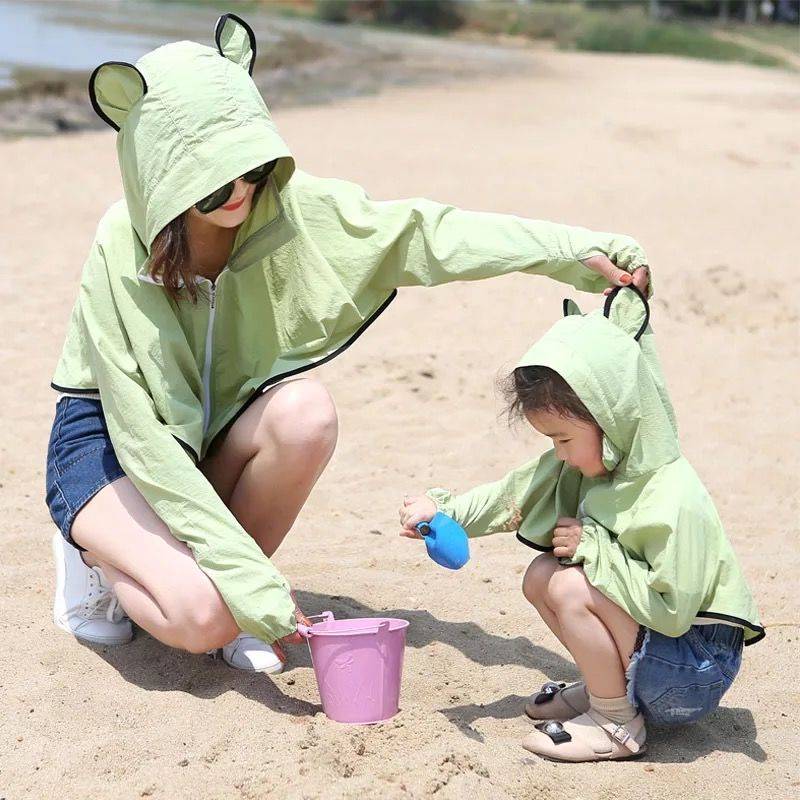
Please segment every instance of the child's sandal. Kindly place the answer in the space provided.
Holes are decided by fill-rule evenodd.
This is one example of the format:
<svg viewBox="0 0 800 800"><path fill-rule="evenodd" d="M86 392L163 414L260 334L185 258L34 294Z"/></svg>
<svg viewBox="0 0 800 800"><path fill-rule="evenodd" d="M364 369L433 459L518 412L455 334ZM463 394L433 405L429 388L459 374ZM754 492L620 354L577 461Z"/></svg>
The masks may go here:
<svg viewBox="0 0 800 800"><path fill-rule="evenodd" d="M533 731L522 742L523 747L533 753L550 760L573 762L583 762L626 759L642 755L646 750L645 742L646 734L644 719L641 713L625 725L619 725L607 719L591 708L587 713L565 722L552 720L538 723Z"/></svg>
<svg viewBox="0 0 800 800"><path fill-rule="evenodd" d="M550 682L545 683L537 694L531 695L525 705L524 709L527 716L535 720L569 720L587 711L589 707L589 699L583 681L571 684Z"/></svg>

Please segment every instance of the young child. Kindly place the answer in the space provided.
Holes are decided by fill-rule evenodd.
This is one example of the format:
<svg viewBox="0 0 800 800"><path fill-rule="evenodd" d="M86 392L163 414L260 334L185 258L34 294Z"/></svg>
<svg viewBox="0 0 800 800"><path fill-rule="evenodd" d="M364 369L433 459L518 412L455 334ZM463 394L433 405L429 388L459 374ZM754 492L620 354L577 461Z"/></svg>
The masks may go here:
<svg viewBox="0 0 800 800"><path fill-rule="evenodd" d="M471 537L515 529L520 542L544 553L533 560L524 576L523 593L573 657L584 680L571 685L548 683L526 703L525 713L540 722L522 743L526 749L547 758L568 761L591 761L628 758L645 752L646 723L677 724L697 720L715 709L739 670L743 647L764 638L755 605L710 496L679 448L675 420L654 347L647 302L638 290L627 287L612 291L601 310L583 316L575 303L565 300L565 315L530 349L509 378L510 413L524 417L536 430L552 439L555 448L497 481L456 496L438 488L406 501L400 513L404 536L416 537L415 526L441 510L460 523Z"/></svg>

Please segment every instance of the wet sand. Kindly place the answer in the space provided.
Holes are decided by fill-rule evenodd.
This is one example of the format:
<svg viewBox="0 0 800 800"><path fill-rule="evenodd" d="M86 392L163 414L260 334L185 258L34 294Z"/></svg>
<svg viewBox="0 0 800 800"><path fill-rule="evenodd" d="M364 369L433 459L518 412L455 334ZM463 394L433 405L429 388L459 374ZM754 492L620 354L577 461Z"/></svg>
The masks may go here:
<svg viewBox="0 0 800 800"><path fill-rule="evenodd" d="M396 508L403 494L436 484L462 489L496 477L546 447L533 433L507 431L492 384L557 316L565 293L589 308L599 301L540 278L522 276L403 292L367 335L320 373L339 404L341 436L337 453L277 558L308 613L331 609L339 616L394 615L410 620L401 713L387 724L366 728L339 727L322 716L307 652L291 651L292 669L274 679L243 675L207 658L169 650L142 633L127 647L90 649L53 628L50 617L53 577L48 541L54 530L43 502L44 456L55 396L48 385L61 345L82 265L99 217L121 192L111 132L0 143L0 196L15 199L0 218L2 403L0 576L1 796L9 798L79 797L130 798L543 798L788 798L800 791L797 726L799 609L794 588L798 566L798 311L796 283L799 84L789 73L673 59L533 52L512 78L400 89L323 106L280 110L276 120L304 170L360 181L374 198L426 195L468 208L509 212L634 234L645 245L655 270L654 326L680 424L683 449L709 487L757 596L769 637L746 652L742 673L716 713L699 724L670 732L653 730L646 758L625 764L568 766L539 761L518 746L530 725L521 714L522 698L546 680L577 677L566 653L523 599L518 584L533 553L505 534L474 542L472 562L459 573L444 572L425 557L420 544L397 537Z"/></svg>

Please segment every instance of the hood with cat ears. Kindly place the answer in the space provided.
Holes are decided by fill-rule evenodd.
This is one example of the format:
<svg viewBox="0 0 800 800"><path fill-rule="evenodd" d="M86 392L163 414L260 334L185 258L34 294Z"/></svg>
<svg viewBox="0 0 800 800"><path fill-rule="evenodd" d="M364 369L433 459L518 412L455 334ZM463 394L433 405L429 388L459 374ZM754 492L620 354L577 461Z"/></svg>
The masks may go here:
<svg viewBox="0 0 800 800"><path fill-rule="evenodd" d="M88 91L97 114L118 132L116 144L126 204L131 223L148 256L158 233L207 195L261 165L274 160L278 163L269 178L270 195L283 189L295 170L294 162L251 75L256 52L254 32L245 22L231 13L218 19L214 31L214 47L186 40L165 44L143 55L134 65L122 62L106 62L93 71Z"/></svg>
<svg viewBox="0 0 800 800"><path fill-rule="evenodd" d="M117 61L108 61L98 66L91 74L88 89L91 103L97 115L118 132L133 106L143 98L149 89L142 71L130 63ZM220 55L239 65L252 76L257 51L255 35L251 27L237 15L229 13L220 16L215 25L214 38Z"/></svg>
<svg viewBox="0 0 800 800"><path fill-rule="evenodd" d="M118 132L133 106L143 98L148 89L146 81L141 72L132 64L125 62L109 61L100 65L92 72L89 82L89 94L91 103L97 115Z"/></svg>
<svg viewBox="0 0 800 800"><path fill-rule="evenodd" d="M603 309L584 314L573 300L565 300L563 306L564 316L532 346L516 367L544 366L558 373L579 397L603 431L602 456L605 467L617 476L635 476L651 471L674 460L680 454L674 415L653 343L652 331L649 326L649 305L640 291L631 285L614 289L606 299Z"/></svg>
<svg viewBox="0 0 800 800"><path fill-rule="evenodd" d="M638 342L649 325L650 309L648 301L639 289L632 285L615 287L606 298L603 309L603 316L634 338ZM566 297L563 301L563 317L584 315L575 301ZM621 292L628 290L633 293L638 302L629 297L623 295L623 299L619 300Z"/></svg>
<svg viewBox="0 0 800 800"><path fill-rule="evenodd" d="M638 342L641 338L648 326L650 317L650 309L648 301L639 289L631 284L624 286L619 286L613 289L606 298L603 309L603 316L616 325ZM633 296L626 293L632 292ZM619 299L622 294L623 300Z"/></svg>
<svg viewBox="0 0 800 800"><path fill-rule="evenodd" d="M254 32L247 23L235 14L228 13L220 16L215 26L214 38L220 54L244 68L252 77L256 54L256 40Z"/></svg>

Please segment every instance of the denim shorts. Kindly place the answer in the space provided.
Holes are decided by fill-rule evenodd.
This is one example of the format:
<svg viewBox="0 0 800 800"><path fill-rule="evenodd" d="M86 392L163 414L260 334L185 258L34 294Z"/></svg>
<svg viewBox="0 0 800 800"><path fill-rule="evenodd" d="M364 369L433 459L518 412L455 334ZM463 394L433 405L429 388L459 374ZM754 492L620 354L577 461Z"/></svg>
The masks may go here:
<svg viewBox="0 0 800 800"><path fill-rule="evenodd" d="M70 533L73 521L81 508L105 486L125 475L112 446L100 400L96 399L64 396L57 403L47 453L46 476L46 502L52 518L66 540L83 551L72 539Z"/></svg>
<svg viewBox="0 0 800 800"><path fill-rule="evenodd" d="M741 664L743 645L743 630L738 627L724 624L694 625L682 636L676 638L668 637L650 629L644 629L641 647L634 653L627 671L629 700L643 713L647 721L657 725L675 725L696 721L715 710L736 676Z"/></svg>

